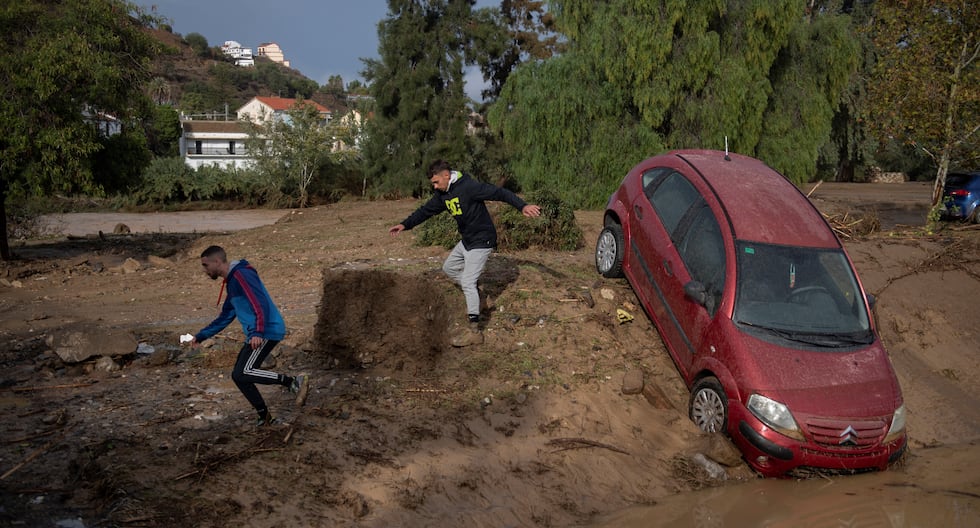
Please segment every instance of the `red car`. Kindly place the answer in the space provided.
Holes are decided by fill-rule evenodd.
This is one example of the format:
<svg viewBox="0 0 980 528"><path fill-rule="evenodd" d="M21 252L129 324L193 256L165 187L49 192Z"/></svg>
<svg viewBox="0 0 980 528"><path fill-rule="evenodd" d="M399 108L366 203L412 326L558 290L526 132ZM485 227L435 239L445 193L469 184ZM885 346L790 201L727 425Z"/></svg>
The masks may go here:
<svg viewBox="0 0 980 528"><path fill-rule="evenodd" d="M657 330L691 392L690 417L703 431L727 433L753 468L765 476L812 474L814 470L848 472L885 468L901 456L906 446L905 409L899 383L870 316L873 297L866 296L845 249L827 221L794 184L756 158L709 150L680 150L652 157L633 167L608 203L595 254L597 271L607 277L626 277Z"/></svg>

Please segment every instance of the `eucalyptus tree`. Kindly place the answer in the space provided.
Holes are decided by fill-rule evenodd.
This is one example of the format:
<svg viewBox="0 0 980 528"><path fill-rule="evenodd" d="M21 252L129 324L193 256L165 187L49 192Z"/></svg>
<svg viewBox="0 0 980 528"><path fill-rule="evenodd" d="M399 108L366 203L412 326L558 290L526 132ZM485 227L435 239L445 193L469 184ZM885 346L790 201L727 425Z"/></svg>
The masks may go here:
<svg viewBox="0 0 980 528"><path fill-rule="evenodd" d="M820 146L826 142L839 95L856 66L857 49L844 16L826 11L807 16L806 5L796 0L610 0L602 3L583 0L557 0L548 4L556 17L556 27L568 41L568 51L550 60L524 63L512 73L489 114L491 127L501 130L516 154L510 166L524 185L558 187L575 206L600 206L628 169L639 160L670 148L725 148L760 157L798 183L813 176Z"/></svg>
<svg viewBox="0 0 980 528"><path fill-rule="evenodd" d="M149 21L134 4L120 0L21 0L0 3L0 107L0 224L0 258L11 258L6 233L6 203L9 195L42 195L53 192L101 192L91 170L91 158L101 147L98 130L99 115L110 114L126 123L129 118L147 111L149 101L142 89L150 74L149 61L161 47L143 28Z"/></svg>

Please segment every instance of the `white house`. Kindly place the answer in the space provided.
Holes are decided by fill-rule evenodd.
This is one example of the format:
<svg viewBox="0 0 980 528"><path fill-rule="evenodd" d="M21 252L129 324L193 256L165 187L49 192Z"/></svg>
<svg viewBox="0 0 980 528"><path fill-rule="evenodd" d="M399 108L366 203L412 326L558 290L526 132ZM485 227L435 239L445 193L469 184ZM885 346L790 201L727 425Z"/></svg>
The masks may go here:
<svg viewBox="0 0 980 528"><path fill-rule="evenodd" d="M249 135L241 123L234 121L186 120L181 122L182 130L182 135L180 143L180 153L189 167L196 169L203 166L216 166L222 168L248 168L254 161L248 154L245 143Z"/></svg>
<svg viewBox="0 0 980 528"><path fill-rule="evenodd" d="M254 62L252 48L244 47L236 41L226 41L221 47L222 51L225 55L235 59L235 64L238 66L254 66Z"/></svg>
<svg viewBox="0 0 980 528"><path fill-rule="evenodd" d="M301 103L314 105L326 123L330 121L332 117L331 111L325 107L311 100L301 100L277 97L253 97L251 100L237 110L237 116L239 120L247 120L256 123L268 122L272 120L282 120L286 116L286 112Z"/></svg>
<svg viewBox="0 0 980 528"><path fill-rule="evenodd" d="M273 42L261 43L257 48L257 55L259 56L266 57L273 61L281 64L287 67L290 67L290 61L285 59L283 51L277 43Z"/></svg>

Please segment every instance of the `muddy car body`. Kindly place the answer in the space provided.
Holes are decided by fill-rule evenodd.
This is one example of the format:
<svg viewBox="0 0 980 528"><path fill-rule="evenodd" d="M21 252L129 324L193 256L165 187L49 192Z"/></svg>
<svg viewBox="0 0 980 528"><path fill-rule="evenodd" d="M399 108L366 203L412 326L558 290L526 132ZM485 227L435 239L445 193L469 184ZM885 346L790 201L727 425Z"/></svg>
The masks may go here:
<svg viewBox="0 0 980 528"><path fill-rule="evenodd" d="M675 151L647 159L633 168L609 200L596 247L597 270L606 277L625 276L659 332L673 360L691 392L690 416L703 431L727 432L752 467L766 476L829 470L847 472L888 467L905 449L905 408L897 378L874 325L867 296L838 237L823 216L791 182L759 160L722 151Z"/></svg>

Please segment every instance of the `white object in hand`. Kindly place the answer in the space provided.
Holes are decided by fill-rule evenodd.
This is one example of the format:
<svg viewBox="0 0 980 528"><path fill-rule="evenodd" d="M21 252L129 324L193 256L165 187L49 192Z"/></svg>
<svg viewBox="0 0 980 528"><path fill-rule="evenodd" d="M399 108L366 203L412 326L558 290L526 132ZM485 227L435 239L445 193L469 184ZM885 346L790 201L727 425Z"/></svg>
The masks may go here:
<svg viewBox="0 0 980 528"><path fill-rule="evenodd" d="M188 343L189 342L193 341L194 337L192 334L182 334L184 335L180 335L179 340L180 344Z"/></svg>

